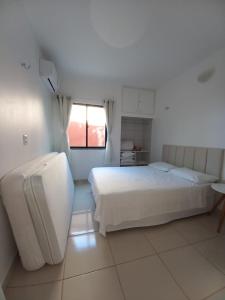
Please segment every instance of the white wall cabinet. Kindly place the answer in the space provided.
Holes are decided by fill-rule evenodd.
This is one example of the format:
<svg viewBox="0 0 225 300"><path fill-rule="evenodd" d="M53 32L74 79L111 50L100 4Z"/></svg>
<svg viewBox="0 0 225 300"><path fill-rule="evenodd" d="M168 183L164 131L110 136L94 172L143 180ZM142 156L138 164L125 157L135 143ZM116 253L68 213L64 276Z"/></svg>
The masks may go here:
<svg viewBox="0 0 225 300"><path fill-rule="evenodd" d="M154 92L147 90L142 89L142 90L139 91L138 109L140 113L144 115L147 114L152 116L153 114L154 116Z"/></svg>
<svg viewBox="0 0 225 300"><path fill-rule="evenodd" d="M138 109L138 89L132 88L123 88L123 100L122 98L123 104L123 112L130 113L136 113Z"/></svg>
<svg viewBox="0 0 225 300"><path fill-rule="evenodd" d="M154 91L146 89L140 89L136 88L124 87L122 93L122 115L126 116L147 117L153 117L155 112L155 95Z"/></svg>

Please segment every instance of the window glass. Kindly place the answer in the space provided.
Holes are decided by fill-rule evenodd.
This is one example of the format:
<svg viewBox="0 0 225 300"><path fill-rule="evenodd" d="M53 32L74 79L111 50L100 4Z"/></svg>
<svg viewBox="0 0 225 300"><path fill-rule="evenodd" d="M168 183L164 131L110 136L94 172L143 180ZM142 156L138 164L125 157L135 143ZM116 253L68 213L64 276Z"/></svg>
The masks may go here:
<svg viewBox="0 0 225 300"><path fill-rule="evenodd" d="M70 147L85 148L104 148L106 143L106 125L105 111L103 107L97 106L85 105L73 104L72 108L68 130L69 141Z"/></svg>
<svg viewBox="0 0 225 300"><path fill-rule="evenodd" d="M72 147L86 147L86 106L80 105L73 105L72 108L70 119L69 128L68 126L69 145Z"/></svg>
<svg viewBox="0 0 225 300"><path fill-rule="evenodd" d="M104 147L105 145L105 113L103 108L101 107L88 106L87 109L87 113L88 133L88 146L91 147Z"/></svg>

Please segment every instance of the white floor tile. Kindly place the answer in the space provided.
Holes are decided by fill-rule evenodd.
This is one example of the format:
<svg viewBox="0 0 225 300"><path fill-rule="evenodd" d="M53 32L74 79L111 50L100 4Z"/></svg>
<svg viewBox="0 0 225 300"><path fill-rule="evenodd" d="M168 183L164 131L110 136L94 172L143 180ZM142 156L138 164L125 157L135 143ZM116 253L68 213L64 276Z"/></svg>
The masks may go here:
<svg viewBox="0 0 225 300"><path fill-rule="evenodd" d="M206 299L204 300L224 300L225 298L225 289L222 289L222 290L214 294Z"/></svg>
<svg viewBox="0 0 225 300"><path fill-rule="evenodd" d="M79 181L75 183L75 199L73 207L73 211L76 212L81 212L94 210L94 200L92 194L90 184L87 182L89 181Z"/></svg>
<svg viewBox="0 0 225 300"><path fill-rule="evenodd" d="M128 230L111 233L105 238L96 232L84 234L84 232L96 230L90 212L74 217L71 227L71 233L76 235L69 238L64 265L51 266L47 265L37 271L28 272L23 269L19 261L15 264L15 269L10 279L6 294L7 300L106 300L124 300L123 292L128 300L186 300L185 294L191 300L225 300L225 229L219 236L216 232L218 221L217 215L205 215L185 220L177 221L169 224L146 229ZM160 255L161 259L155 254L155 250ZM113 256L118 267L114 266ZM64 287L62 290L62 281L64 277ZM63 289L63 298L60 297ZM190 242L195 244L187 246Z"/></svg>
<svg viewBox="0 0 225 300"><path fill-rule="evenodd" d="M190 246L188 247L180 248L164 253L160 254L161 257L178 283L183 289L188 297L192 300L199 300L204 298L210 295L214 292L222 288L225 284L225 276L215 268L194 249L194 248Z"/></svg>
<svg viewBox="0 0 225 300"><path fill-rule="evenodd" d="M143 257L154 254L155 252L153 248L145 237L143 233L141 231L135 230L123 230L125 231L121 231L108 234L108 238L114 258L116 262L116 263L120 263L125 262L136 259L137 258Z"/></svg>
<svg viewBox="0 0 225 300"><path fill-rule="evenodd" d="M216 235L220 235L225 233L225 224L223 225L221 229L221 233L219 234L217 234L217 230L219 222L220 217L220 213L216 211L212 214L208 215L208 214L203 215L198 217L197 219L203 226L209 230L213 231Z"/></svg>
<svg viewBox="0 0 225 300"><path fill-rule="evenodd" d="M65 280L63 286L63 295L62 300L123 300L123 296L119 282L116 273L115 268L108 268L106 269L93 272L88 274L82 275Z"/></svg>
<svg viewBox="0 0 225 300"><path fill-rule="evenodd" d="M63 279L63 275L64 265L63 263L56 265L47 265L47 264L40 269L36 271L26 271L22 266L19 260L19 258L16 262L15 267L10 277L10 279L8 285L10 287L25 286L51 282Z"/></svg>
<svg viewBox="0 0 225 300"><path fill-rule="evenodd" d="M182 220L173 223L173 226L175 230L181 234L184 239L191 243L193 243L206 239L211 238L217 235L216 231L205 226L198 221L198 218L190 218Z"/></svg>
<svg viewBox="0 0 225 300"><path fill-rule="evenodd" d="M197 244L196 245L196 249L203 255L212 263L217 267L225 274L225 236L223 235L222 235L215 238L208 240L200 242Z"/></svg>
<svg viewBox="0 0 225 300"><path fill-rule="evenodd" d="M6 293L6 299L9 300L61 300L61 296L62 282L56 282L52 283L46 284L32 286L24 287L11 288L7 288Z"/></svg>
<svg viewBox="0 0 225 300"><path fill-rule="evenodd" d="M182 300L186 299L181 290L174 281L169 273L163 264L157 256L152 256L146 258L123 264L117 266L118 271L122 286L125 293L126 300L151 300L149 299L158 300Z"/></svg>
<svg viewBox="0 0 225 300"><path fill-rule="evenodd" d="M88 213L74 214L72 217L70 229L70 233L69 231L70 236L82 234L97 231L97 223L93 220L93 216L92 212L86 212Z"/></svg>
<svg viewBox="0 0 225 300"><path fill-rule="evenodd" d="M171 224L167 224L169 225L157 226L154 228L146 230L145 233L146 236L150 241L156 250L158 252L162 252L168 250L186 245L187 245L187 241L183 238L181 234L179 234L176 230L172 228Z"/></svg>
<svg viewBox="0 0 225 300"><path fill-rule="evenodd" d="M72 276L86 273L106 267L113 265L113 260L107 240L98 233L89 233L91 234L80 235L69 238L66 257L64 279Z"/></svg>

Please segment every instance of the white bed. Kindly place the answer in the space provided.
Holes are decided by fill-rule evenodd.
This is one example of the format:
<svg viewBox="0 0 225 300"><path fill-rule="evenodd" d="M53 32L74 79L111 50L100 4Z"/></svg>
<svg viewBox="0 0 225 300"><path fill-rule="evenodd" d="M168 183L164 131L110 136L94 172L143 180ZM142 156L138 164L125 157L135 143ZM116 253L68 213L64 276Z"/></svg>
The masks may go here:
<svg viewBox="0 0 225 300"><path fill-rule="evenodd" d="M104 235L109 231L133 227L156 225L166 223L173 220L201 213L207 212L213 201L213 193L210 188L210 184L196 184L169 173L160 171L148 166L141 167L114 167L96 168L92 169L89 175L89 181L91 184L92 190L96 205L95 220L99 222L99 232ZM204 148L195 148L195 155L193 155L193 168L196 163L198 166L197 170L202 169L202 164L206 164L204 168L213 168L208 174L218 175L219 170L215 169L215 163L219 166L216 160L222 160L221 153L222 149L216 149L213 156L214 164L212 164L210 156L212 156L211 150L207 152L206 158L202 160L202 155L198 155L199 150ZM183 155L190 167L190 150L188 146L187 156ZM166 161L176 164L176 154L172 156L174 161L163 159ZM181 146L177 146L179 155ZM197 152L197 161L195 156Z"/></svg>
<svg viewBox="0 0 225 300"><path fill-rule="evenodd" d="M167 172L160 171L148 166L142 167L128 167L124 168L116 167L94 168L91 172L89 178L92 188L93 194L96 204L95 219L100 223L100 233L105 235L106 231L111 231L112 226L117 226L127 222L127 227L131 226L128 222L148 219L148 225L155 225L165 223L171 220L184 217L184 211L188 217L190 211L192 215L194 210L198 213L207 211L210 204L210 184L195 184L190 181L180 178Z"/></svg>

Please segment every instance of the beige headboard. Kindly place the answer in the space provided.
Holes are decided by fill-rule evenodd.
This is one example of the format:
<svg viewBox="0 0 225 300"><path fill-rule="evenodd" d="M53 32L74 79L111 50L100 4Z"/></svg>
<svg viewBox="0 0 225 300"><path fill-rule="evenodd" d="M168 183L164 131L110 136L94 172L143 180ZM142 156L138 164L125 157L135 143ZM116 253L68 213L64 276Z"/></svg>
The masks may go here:
<svg viewBox="0 0 225 300"><path fill-rule="evenodd" d="M223 179L225 178L224 155L225 150L218 148L213 148L193 147L187 146L167 145L163 145L162 160L169 163L173 164L179 167L185 167L216 176Z"/></svg>

